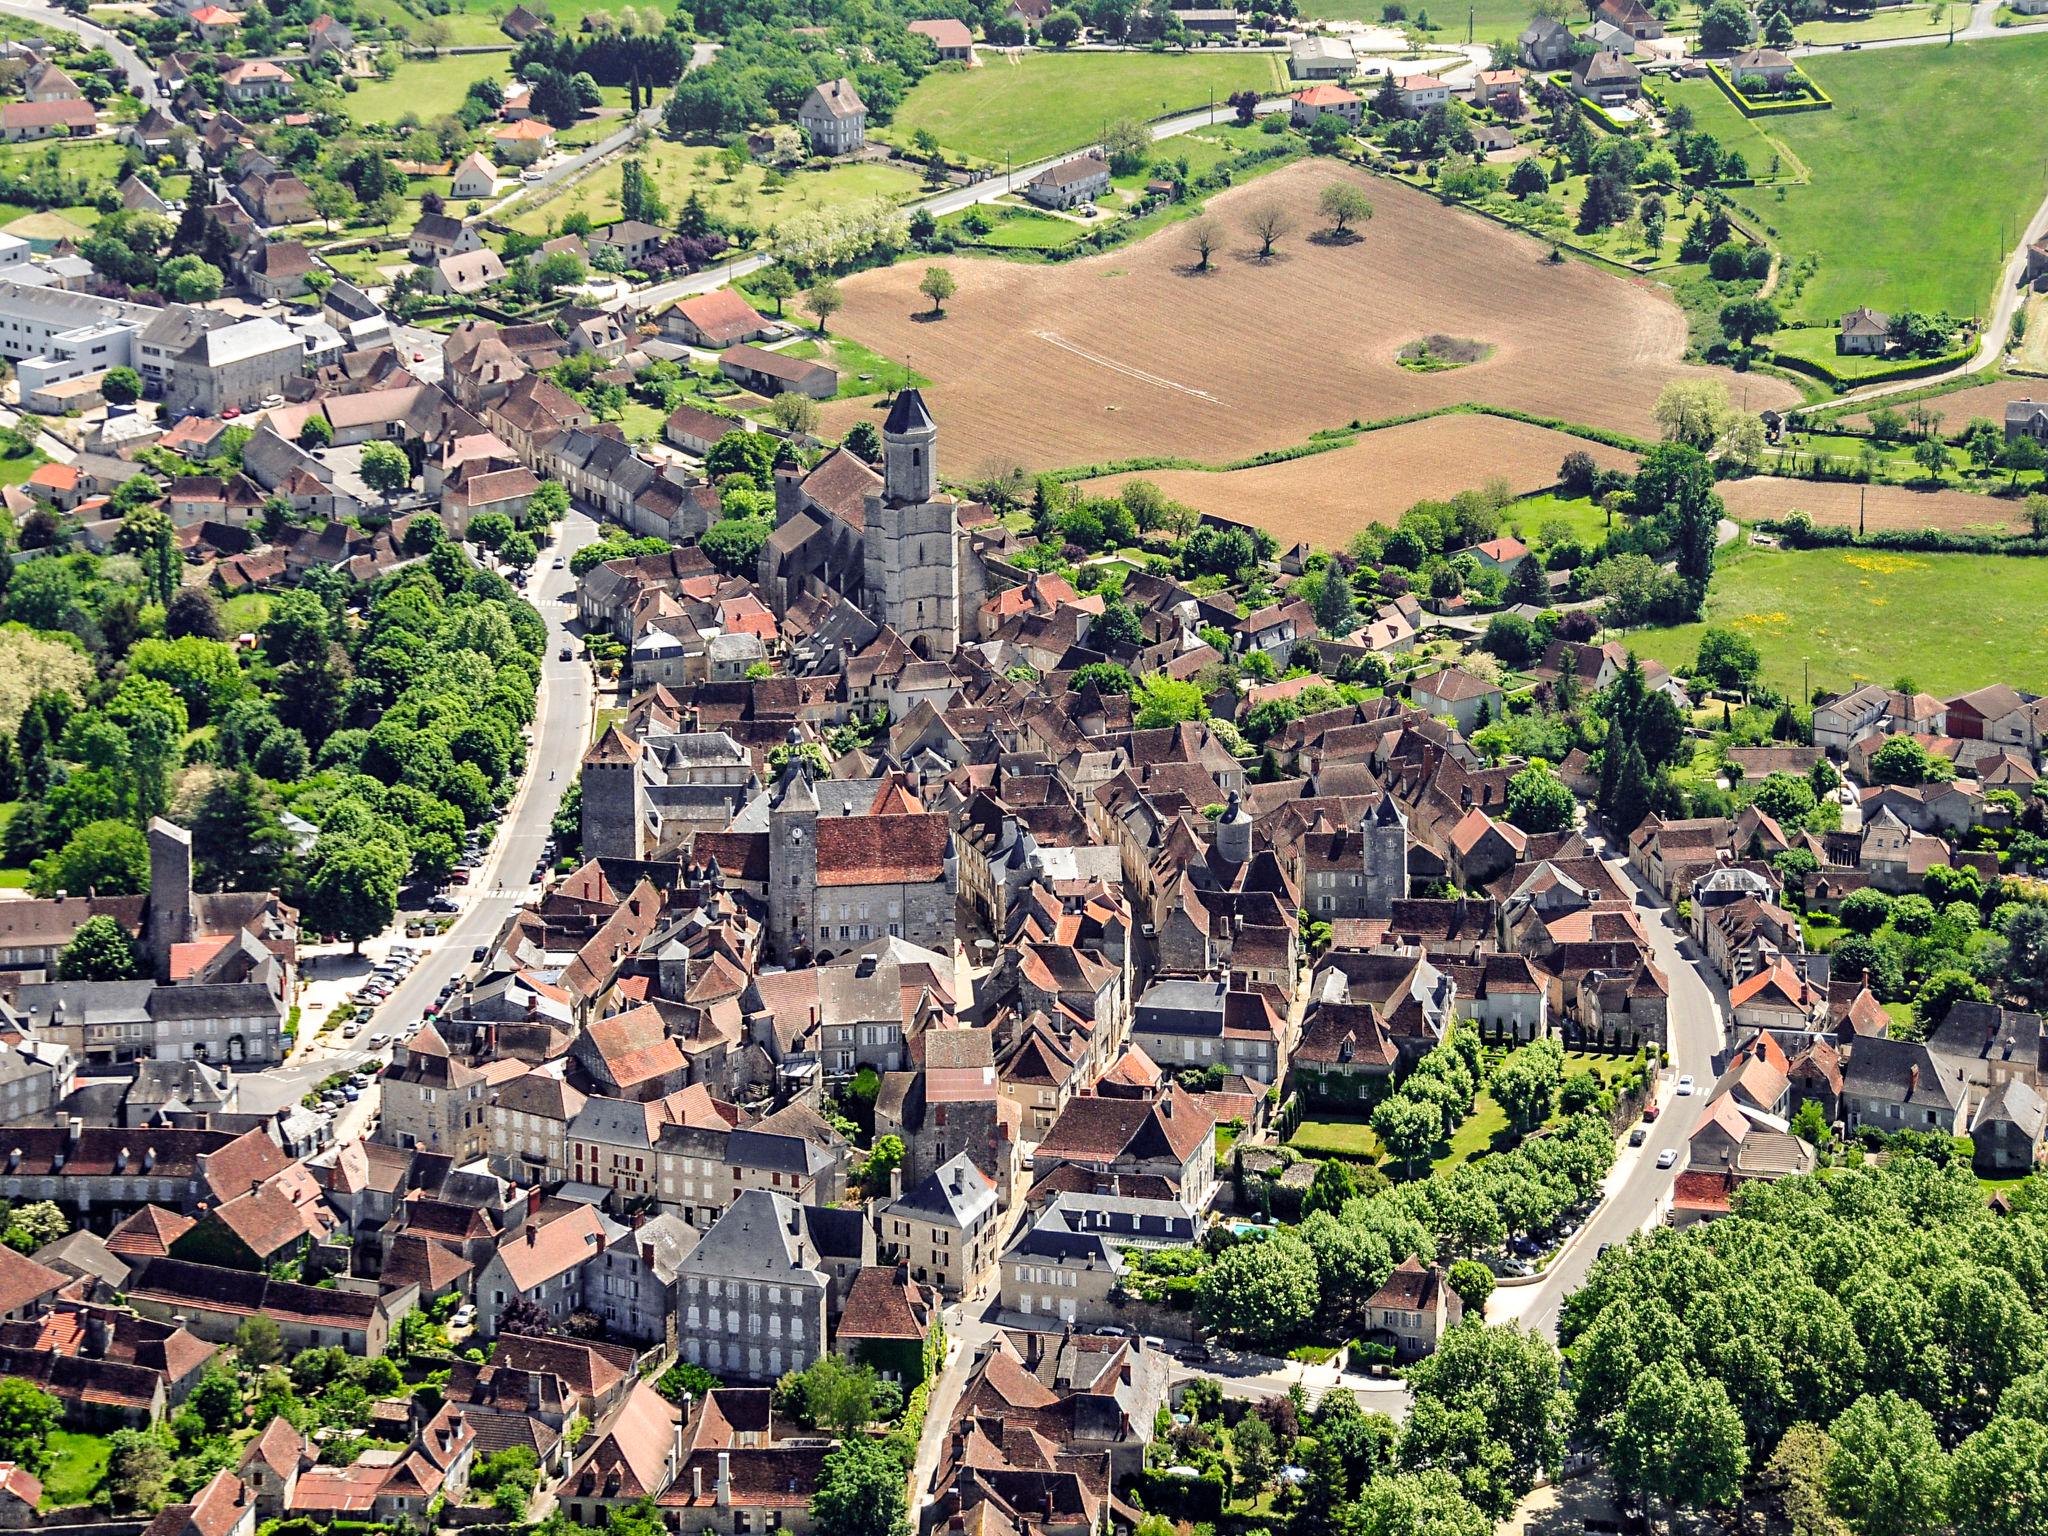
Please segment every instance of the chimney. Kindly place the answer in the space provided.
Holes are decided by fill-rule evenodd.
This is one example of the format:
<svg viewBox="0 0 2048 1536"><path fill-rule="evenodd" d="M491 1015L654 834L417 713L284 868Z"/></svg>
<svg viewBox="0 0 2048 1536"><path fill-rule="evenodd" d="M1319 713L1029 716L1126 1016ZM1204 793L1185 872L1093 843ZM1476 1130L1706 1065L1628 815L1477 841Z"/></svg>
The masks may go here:
<svg viewBox="0 0 2048 1536"><path fill-rule="evenodd" d="M1920 1069L1917 1062L1909 1067L1908 1080L1909 1097L1918 1090L1920 1077Z"/></svg>
<svg viewBox="0 0 2048 1536"><path fill-rule="evenodd" d="M537 1243L537 1224L530 1219L525 1225L525 1239L527 1244L531 1246Z"/></svg>
<svg viewBox="0 0 2048 1536"><path fill-rule="evenodd" d="M890 1169L888 1182L889 1196L892 1201L899 1198L902 1193L902 1171L900 1165Z"/></svg>
<svg viewBox="0 0 2048 1536"><path fill-rule="evenodd" d="M693 1465L691 1469L692 1479L693 1502L701 1502L703 1497L702 1478L702 1465Z"/></svg>
<svg viewBox="0 0 2048 1536"><path fill-rule="evenodd" d="M529 1219L536 1217L541 1206L542 1194L540 1187L537 1183L527 1194L526 1213Z"/></svg>
<svg viewBox="0 0 2048 1536"><path fill-rule="evenodd" d="M718 1466L716 1495L718 1504L722 1507L729 1506L731 1501L730 1468L730 1452L721 1449L718 1453Z"/></svg>

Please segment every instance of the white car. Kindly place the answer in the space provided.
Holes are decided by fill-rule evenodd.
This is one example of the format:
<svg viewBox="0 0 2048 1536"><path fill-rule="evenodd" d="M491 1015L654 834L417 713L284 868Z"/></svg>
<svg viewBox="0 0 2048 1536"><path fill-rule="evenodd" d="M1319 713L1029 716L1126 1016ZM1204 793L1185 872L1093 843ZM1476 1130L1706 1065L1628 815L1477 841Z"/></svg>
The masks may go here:
<svg viewBox="0 0 2048 1536"><path fill-rule="evenodd" d="M520 181L530 183L535 183L544 180L546 173L534 167L530 167L520 172Z"/></svg>
<svg viewBox="0 0 2048 1536"><path fill-rule="evenodd" d="M1657 1169L1666 1170L1673 1168L1676 1162L1678 1154L1676 1148L1666 1148L1659 1153L1656 1162Z"/></svg>
<svg viewBox="0 0 2048 1536"><path fill-rule="evenodd" d="M1695 1090L1695 1080L1691 1074L1680 1075L1676 1085L1676 1093L1680 1096L1691 1096Z"/></svg>

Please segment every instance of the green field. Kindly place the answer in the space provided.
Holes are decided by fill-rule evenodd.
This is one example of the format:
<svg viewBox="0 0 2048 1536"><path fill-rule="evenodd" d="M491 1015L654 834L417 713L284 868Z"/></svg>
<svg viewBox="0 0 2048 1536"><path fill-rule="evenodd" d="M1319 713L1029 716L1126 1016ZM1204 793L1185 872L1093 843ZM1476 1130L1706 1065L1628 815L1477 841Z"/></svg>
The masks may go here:
<svg viewBox="0 0 2048 1536"><path fill-rule="evenodd" d="M933 72L914 88L880 137L906 145L918 129L930 129L950 154L1000 165L1007 154L1019 165L1094 142L1108 123L1124 118L1147 120L1208 105L1212 98L1220 106L1231 92L1248 88L1270 93L1284 85L1279 57L1250 54L1039 53L1009 64L996 54L979 70Z"/></svg>
<svg viewBox="0 0 2048 1536"><path fill-rule="evenodd" d="M66 172L111 182L116 180L126 153L126 147L111 140L59 141L7 145L0 148L0 166L12 170L28 171L53 163Z"/></svg>
<svg viewBox="0 0 2048 1536"><path fill-rule="evenodd" d="M110 1443L105 1436L56 1429L48 1435L46 1445L50 1460L41 1475L44 1494L41 1506L47 1509L66 1508L88 1502L104 1481L110 1455Z"/></svg>
<svg viewBox="0 0 2048 1536"><path fill-rule="evenodd" d="M1765 342L1774 351L1824 367L1838 377L1851 380L1873 373L1900 366L1899 357L1839 353L1836 348L1838 324L1786 328L1768 337Z"/></svg>
<svg viewBox="0 0 2048 1536"><path fill-rule="evenodd" d="M1834 110L1790 114L1723 133L1734 114L1709 81L1674 83L1670 98L1692 106L1702 126L1740 149L1753 167L1766 167L1775 149L1795 157L1812 176L1807 184L1737 191L1736 201L1771 229L1790 262L1817 252L1821 264L1796 302L1781 294L1780 304L1799 320L1828 325L1861 303L1888 312L1917 309L1967 316L1988 311L1993 285L2024 224L2048 191L2048 160L2014 152L2048 105L2048 36L1807 58L1806 72L1837 101Z"/></svg>
<svg viewBox="0 0 2048 1536"><path fill-rule="evenodd" d="M1603 544L1609 530L1610 515L1588 497L1564 497L1546 493L1521 499L1505 508L1504 531L1513 531L1526 542L1538 544L1538 531L1545 523L1562 522L1570 528L1572 537L1589 552Z"/></svg>
<svg viewBox="0 0 2048 1536"><path fill-rule="evenodd" d="M1705 622L1734 627L1760 647L1765 683L1797 695L1805 685L1835 689L1911 676L1920 689L1944 696L2000 682L2031 691L2048 691L2048 619L2040 603L2048 568L2028 558L1844 550L1772 551L1737 545L1723 552L1709 595ZM1633 632L1620 637L1633 649L1675 668L1692 666L1704 623Z"/></svg>
<svg viewBox="0 0 2048 1536"><path fill-rule="evenodd" d="M1867 41L1939 33L1946 30L1952 21L1959 30L1969 24L1971 7L1965 0L1960 3L1945 3L1941 0L1931 2L1882 7L1876 14L1860 20L1800 22L1795 27L1795 35L1802 44L1830 45L1851 41Z"/></svg>
<svg viewBox="0 0 2048 1536"><path fill-rule="evenodd" d="M340 97L349 116L359 125L394 124L408 114L423 122L457 111L471 82L505 75L509 60L506 55L480 54L409 60L398 67L389 80L365 80L355 92Z"/></svg>
<svg viewBox="0 0 2048 1536"><path fill-rule="evenodd" d="M512 9L513 0L456 0L449 13L435 18L448 24L447 46L510 45L510 39L499 28L499 19ZM551 0L543 4L532 4L529 8L552 14L560 31L575 33L585 15L601 12L618 12L634 0ZM417 2L412 10L394 0L357 0L358 9L415 38L426 19L427 5Z"/></svg>
<svg viewBox="0 0 2048 1536"><path fill-rule="evenodd" d="M1463 43L1469 30L1474 40L1481 44L1516 37L1532 18L1535 10L1528 0L1470 0L1463 4L1452 1L1407 0L1406 8L1410 24L1421 26L1426 16L1426 30L1438 38ZM1300 15L1323 19L1377 23L1382 20L1384 0L1306 0L1300 7Z"/></svg>
<svg viewBox="0 0 2048 1536"><path fill-rule="evenodd" d="M673 216L693 190L715 215L764 229L805 211L848 206L882 195L895 202L909 202L921 188L919 177L898 167L879 164L857 164L793 173L778 187L765 187L766 170L752 163L729 181L714 149L650 140L643 158L650 176ZM559 229L563 219L576 212L586 213L596 225L618 220L623 157L614 157L560 198L532 206L516 205L508 220L513 228L536 235Z"/></svg>

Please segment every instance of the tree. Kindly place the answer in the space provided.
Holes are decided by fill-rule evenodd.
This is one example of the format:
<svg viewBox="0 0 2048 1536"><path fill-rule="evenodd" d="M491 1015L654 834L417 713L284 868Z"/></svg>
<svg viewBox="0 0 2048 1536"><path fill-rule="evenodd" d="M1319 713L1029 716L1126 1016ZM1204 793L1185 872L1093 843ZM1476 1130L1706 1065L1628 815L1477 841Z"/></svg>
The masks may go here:
<svg viewBox="0 0 2048 1536"><path fill-rule="evenodd" d="M333 439L332 428L324 414L316 411L306 416L298 434L298 442L302 447L317 448L331 446Z"/></svg>
<svg viewBox="0 0 2048 1536"><path fill-rule="evenodd" d="M1259 260L1269 260L1279 239L1292 229L1292 221L1284 206L1276 201L1266 201L1255 205L1245 212L1244 221L1247 231L1260 241Z"/></svg>
<svg viewBox="0 0 2048 1536"><path fill-rule="evenodd" d="M1937 776L1934 761L1920 742L1909 736L1894 736L1883 743L1869 758L1869 771L1873 782L1882 784L1915 785L1927 783Z"/></svg>
<svg viewBox="0 0 2048 1536"><path fill-rule="evenodd" d="M1416 1472L1402 1472L1376 1478L1361 1489L1350 1522L1309 1524L1308 1530L1349 1530L1357 1536L1490 1536L1497 1525L1466 1496L1453 1476L1436 1468Z"/></svg>
<svg viewBox="0 0 2048 1536"><path fill-rule="evenodd" d="M1931 1536L1942 1529L1948 1500L1949 1466L1930 1414L1922 1405L1888 1390L1881 1396L1862 1395L1830 1425L1831 1446L1824 1467L1830 1505L1862 1536Z"/></svg>
<svg viewBox="0 0 2048 1536"><path fill-rule="evenodd" d="M7 1219L4 1236L6 1246L21 1254L31 1255L43 1247L62 1238L71 1231L71 1226L61 1209L52 1201L44 1200L15 1207Z"/></svg>
<svg viewBox="0 0 2048 1536"><path fill-rule="evenodd" d="M1717 53L1734 51L1749 42L1752 34L1752 21L1749 11L1737 0L1715 0L1701 15L1699 31L1700 46L1703 51Z"/></svg>
<svg viewBox="0 0 2048 1536"><path fill-rule="evenodd" d="M834 1353L822 1354L809 1368L788 1378L801 1402L801 1417L813 1427L830 1430L843 1438L857 1436L876 1416L877 1376L871 1367L856 1366Z"/></svg>
<svg viewBox="0 0 2048 1536"><path fill-rule="evenodd" d="M1948 1505L1957 1536L2025 1536L2048 1529L2048 1437L2041 1422L2003 1411L1957 1447L1951 1462Z"/></svg>
<svg viewBox="0 0 2048 1536"><path fill-rule="evenodd" d="M926 268L919 282L919 290L932 304L931 313L935 316L943 315L945 303L956 293L956 283L949 269L938 265L933 265Z"/></svg>
<svg viewBox="0 0 2048 1536"><path fill-rule="evenodd" d="M1746 694L1761 672L1761 655L1755 643L1745 635L1721 626L1710 626L1701 633L1694 672L1696 676L1706 679L1716 688L1741 690Z"/></svg>
<svg viewBox="0 0 2048 1536"><path fill-rule="evenodd" d="M2016 486L2021 474L2041 471L2048 462L2048 452L2030 437L2022 435L2008 440L1999 453L1998 466L2010 472L2009 484Z"/></svg>
<svg viewBox="0 0 2048 1536"><path fill-rule="evenodd" d="M1838 909L1838 914L1845 927L1858 934L1872 934L1891 917L1892 899L1888 894L1874 887L1866 887L1850 893L1842 899Z"/></svg>
<svg viewBox="0 0 2048 1536"><path fill-rule="evenodd" d="M1557 1350L1539 1334L1510 1325L1489 1325L1469 1320L1445 1335L1435 1352L1409 1369L1414 1402L1400 1456L1405 1470L1439 1469L1455 1477L1472 1503L1494 1519L1504 1519L1542 1471L1556 1472L1562 1460L1567 1402L1560 1389Z"/></svg>
<svg viewBox="0 0 2048 1536"><path fill-rule="evenodd" d="M1039 29L1042 39L1061 49L1070 46L1080 34L1082 24L1080 18L1073 10L1063 8L1048 14Z"/></svg>
<svg viewBox="0 0 2048 1536"><path fill-rule="evenodd" d="M169 1451L154 1432L122 1428L110 1435L106 1490L115 1510L123 1513L152 1514L170 1500L172 1463Z"/></svg>
<svg viewBox="0 0 2048 1536"><path fill-rule="evenodd" d="M1347 1202L1359 1193L1357 1181L1348 1163L1341 1158L1329 1158L1319 1164L1309 1189L1302 1198L1301 1211L1304 1218L1321 1211L1339 1213Z"/></svg>
<svg viewBox="0 0 2048 1536"><path fill-rule="evenodd" d="M1352 225L1367 222L1373 216L1373 206L1362 189L1347 181L1329 183L1319 195L1319 208L1325 218L1329 220L1334 234L1340 237L1350 235Z"/></svg>
<svg viewBox="0 0 2048 1536"><path fill-rule="evenodd" d="M1139 615L1133 607L1119 598L1112 597L1105 601L1103 611L1091 622L1087 634L1088 648L1106 653L1137 648L1144 644L1144 633Z"/></svg>
<svg viewBox="0 0 2048 1536"><path fill-rule="evenodd" d="M36 861L31 868L29 887L37 896L54 896L59 890L78 896L89 892L100 895L140 894L149 887L149 850L142 832L124 821L100 820L88 823L71 836L59 851Z"/></svg>
<svg viewBox="0 0 2048 1536"><path fill-rule="evenodd" d="M1620 1484L1648 1500L1661 1499L1683 1507L1726 1507L1737 1499L1748 1460L1743 1424L1720 1379L1699 1377L1678 1362L1664 1361L1642 1372L1629 1389L1621 1413L1608 1431L1611 1467Z"/></svg>
<svg viewBox="0 0 2048 1536"><path fill-rule="evenodd" d="M110 915L95 915L81 923L58 957L58 980L100 981L139 979L147 974L141 954L132 936Z"/></svg>
<svg viewBox="0 0 2048 1536"><path fill-rule="evenodd" d="M1110 122L1103 135L1102 148L1108 159L1111 173L1117 176L1132 175L1143 169L1152 152L1154 143L1148 126L1134 119L1126 117Z"/></svg>
<svg viewBox="0 0 2048 1536"><path fill-rule="evenodd" d="M819 403L810 397L793 391L782 391L770 403L770 415L779 427L790 434L810 434L816 430L820 417Z"/></svg>
<svg viewBox="0 0 2048 1536"><path fill-rule="evenodd" d="M902 1166L906 1150L902 1139L892 1134L886 1134L878 1138L863 1166L862 1182L871 1192L887 1188L890 1174Z"/></svg>
<svg viewBox="0 0 2048 1536"><path fill-rule="evenodd" d="M1519 1047L1495 1068L1487 1086L1507 1116L1511 1129L1525 1135L1547 1120L1555 1105L1564 1062L1562 1047L1553 1039L1543 1038Z"/></svg>
<svg viewBox="0 0 2048 1536"><path fill-rule="evenodd" d="M237 1358L244 1367L258 1370L279 1362L283 1355L281 1335L277 1325L271 1318L259 1314L251 1317L236 1331L234 1342Z"/></svg>
<svg viewBox="0 0 2048 1536"><path fill-rule="evenodd" d="M905 1479L902 1464L886 1444L865 1436L846 1439L825 1457L808 1510L819 1536L909 1536Z"/></svg>
<svg viewBox="0 0 2048 1536"><path fill-rule="evenodd" d="M718 569L733 575L752 575L758 567L760 552L773 530L767 519L759 517L726 518L710 526L698 541L699 547Z"/></svg>
<svg viewBox="0 0 2048 1536"><path fill-rule="evenodd" d="M1184 227L1183 242L1196 258L1195 272L1206 273L1211 269L1212 256L1220 240L1219 232L1213 220L1205 215L1191 221Z"/></svg>
<svg viewBox="0 0 2048 1536"><path fill-rule="evenodd" d="M166 607L165 633L172 638L190 635L217 642L225 637L219 600L209 587L195 585L179 586Z"/></svg>
<svg viewBox="0 0 2048 1536"><path fill-rule="evenodd" d="M1371 1114L1371 1127L1391 1156L1402 1165L1404 1172L1412 1173L1415 1164L1433 1149L1445 1132L1442 1110L1429 1101L1404 1095L1394 1095L1382 1101Z"/></svg>
<svg viewBox="0 0 2048 1536"><path fill-rule="evenodd" d="M1653 408L1653 415L1667 442L1680 444L1703 451L1711 448L1726 431L1734 415L1725 386L1714 380L1678 380L1664 386Z"/></svg>
<svg viewBox="0 0 2048 1536"><path fill-rule="evenodd" d="M1571 826L1575 818L1576 800L1571 791L1546 764L1538 760L1515 775L1508 783L1505 801L1508 819L1525 832L1540 833L1562 830Z"/></svg>
<svg viewBox="0 0 2048 1536"><path fill-rule="evenodd" d="M837 282L829 276L820 274L803 294L802 307L813 316L818 334L825 335L831 317L843 307L844 301Z"/></svg>
<svg viewBox="0 0 2048 1536"><path fill-rule="evenodd" d="M400 883L405 872L404 863L388 844L325 834L315 846L301 904L316 931L338 934L359 949L363 940L386 929L396 912Z"/></svg>
<svg viewBox="0 0 2048 1536"><path fill-rule="evenodd" d="M1548 190L1549 181L1538 159L1528 158L1517 162L1511 171L1507 183L1507 190L1519 200L1524 200L1541 195Z"/></svg>
<svg viewBox="0 0 2048 1536"><path fill-rule="evenodd" d="M38 1389L20 1377L9 1376L0 1380L0 1460L11 1461L32 1472L41 1472L48 1463L50 1434L61 1424L63 1410L61 1402L54 1396Z"/></svg>
<svg viewBox="0 0 2048 1536"><path fill-rule="evenodd" d="M225 285L221 268L197 255L178 256L164 263L158 274L158 286L165 296L178 302L195 304L209 302L220 297Z"/></svg>
<svg viewBox="0 0 2048 1536"><path fill-rule="evenodd" d="M1175 680L1162 673L1147 677L1139 683L1133 697L1135 709L1134 724L1138 729L1152 729L1207 717L1208 708L1199 686L1195 682Z"/></svg>
<svg viewBox="0 0 2048 1536"><path fill-rule="evenodd" d="M1915 999L1916 1023L1930 1030L1941 1023L1956 1003L1964 1001L1992 1002L1990 989L1967 971L1949 968L1936 971L1923 983Z"/></svg>
<svg viewBox="0 0 2048 1536"><path fill-rule="evenodd" d="M1357 622L1356 603L1348 577L1340 566L1334 563L1324 568L1322 584L1316 593L1313 609L1317 624L1326 634L1340 638L1350 632Z"/></svg>
<svg viewBox="0 0 2048 1536"><path fill-rule="evenodd" d="M1495 1288L1496 1282L1492 1271L1483 1263L1477 1260L1468 1258L1458 1260L1451 1265L1447 1277L1449 1286L1459 1297L1468 1316L1481 1317L1486 1302Z"/></svg>
<svg viewBox="0 0 2048 1536"><path fill-rule="evenodd" d="M754 277L754 287L763 297L775 300L777 318L783 315L785 302L796 295L798 290L794 277L786 266L776 264L765 268Z"/></svg>
<svg viewBox="0 0 2048 1536"><path fill-rule="evenodd" d="M131 367L119 366L107 371L103 378L100 392L109 405L129 405L141 396L142 384L139 374Z"/></svg>
<svg viewBox="0 0 2048 1536"><path fill-rule="evenodd" d="M1719 324L1724 335L1745 347L1750 347L1758 336L1774 333L1781 327L1781 317L1774 303L1766 298L1751 297L1728 301L1719 311Z"/></svg>
<svg viewBox="0 0 2048 1536"><path fill-rule="evenodd" d="M360 472L364 483L387 499L412 483L412 469L406 454L395 445L384 441L373 441L364 445L360 462Z"/></svg>
<svg viewBox="0 0 2048 1536"><path fill-rule="evenodd" d="M1283 1230L1260 1241L1240 1243L1224 1251L1199 1279L1196 1306L1207 1325L1236 1340L1259 1348L1291 1339L1313 1316L1318 1302L1317 1273L1314 1257L1299 1238Z"/></svg>
<svg viewBox="0 0 2048 1536"><path fill-rule="evenodd" d="M873 423L865 420L854 423L843 440L843 447L870 465L879 463L882 456L882 445L879 433Z"/></svg>

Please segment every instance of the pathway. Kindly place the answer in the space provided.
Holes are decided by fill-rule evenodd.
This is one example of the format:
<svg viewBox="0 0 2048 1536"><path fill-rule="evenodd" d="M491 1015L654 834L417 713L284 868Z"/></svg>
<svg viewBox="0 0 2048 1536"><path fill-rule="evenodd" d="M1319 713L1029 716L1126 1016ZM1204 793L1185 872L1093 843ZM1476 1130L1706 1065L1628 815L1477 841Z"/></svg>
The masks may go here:
<svg viewBox="0 0 2048 1536"><path fill-rule="evenodd" d="M115 34L89 21L51 7L24 3L19 0L0 0L0 13L54 29L68 31L87 43L105 48L122 68L135 92L146 105L160 102L159 84L154 70L126 43Z"/></svg>

